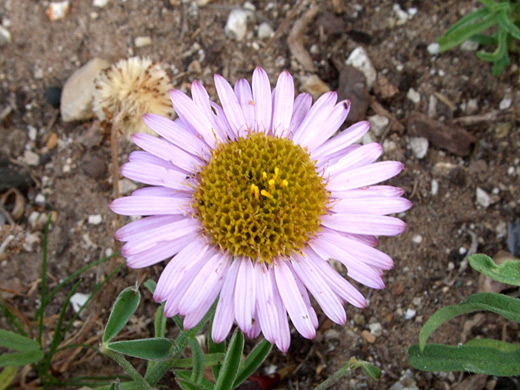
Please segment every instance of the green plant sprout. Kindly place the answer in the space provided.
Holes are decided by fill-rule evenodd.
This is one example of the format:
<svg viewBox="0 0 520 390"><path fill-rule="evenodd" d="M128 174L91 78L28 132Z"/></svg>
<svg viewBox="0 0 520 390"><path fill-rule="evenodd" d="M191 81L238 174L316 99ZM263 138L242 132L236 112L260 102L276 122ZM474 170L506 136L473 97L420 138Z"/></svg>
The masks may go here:
<svg viewBox="0 0 520 390"><path fill-rule="evenodd" d="M517 52L520 39L520 4L506 0L502 0L498 3L493 0L479 0L485 7L477 10L462 18L447 30L444 35L439 38L440 52L446 51L462 43L467 40L471 40L485 46L492 46L497 48L493 52L481 51L477 52L477 57L484 61L493 63L492 73L496 76L502 74L504 68L510 65L510 61L509 52ZM487 35L482 33L490 28L494 28L491 34Z"/></svg>
<svg viewBox="0 0 520 390"><path fill-rule="evenodd" d="M50 222L50 217L45 228L43 247L42 272L40 296L41 303L32 320L36 324L37 330L25 328L6 303L0 300L0 310L11 330L0 330L0 346L16 352L3 353L0 357L0 365L3 369L0 373L0 390L8 388L16 378L21 367L34 363L37 376L44 389L59 386L90 386L109 382L113 377L83 378L76 378L63 382L53 375L52 361L56 354L67 349L81 347L97 350L90 345L72 344L60 347L70 329L81 313L103 287L122 268L122 264L116 268L107 276L105 280L95 285L92 293L88 299L70 319L66 322L65 317L70 300L81 283L81 279L76 281L68 293L61 310L50 343L44 342L43 334L45 318L45 309L55 295L65 287L75 280L85 271L102 264L120 254L116 253L86 265L66 278L51 290L47 292L47 247Z"/></svg>
<svg viewBox="0 0 520 390"><path fill-rule="evenodd" d="M520 299L497 293L478 293L470 296L460 304L447 306L435 312L424 325L419 336L419 345L410 346L408 353L410 366L425 371L465 371L474 373L501 376L509 376L520 375L520 345L492 339L481 338L470 340L464 344L454 345L425 344L429 337L444 323L460 315L478 311L489 311L500 315L512 321L520 322ZM485 275L499 282L520 286L520 261L508 260L498 266L488 256L481 254L475 254L468 259L472 268Z"/></svg>

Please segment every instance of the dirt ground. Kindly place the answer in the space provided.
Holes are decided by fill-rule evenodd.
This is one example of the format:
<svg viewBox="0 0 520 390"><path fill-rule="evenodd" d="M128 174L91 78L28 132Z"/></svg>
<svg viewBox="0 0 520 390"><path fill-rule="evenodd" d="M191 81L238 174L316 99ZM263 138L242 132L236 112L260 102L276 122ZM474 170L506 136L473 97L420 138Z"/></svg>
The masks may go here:
<svg viewBox="0 0 520 390"><path fill-rule="evenodd" d="M0 46L0 166L21 180L9 186L5 177L0 180L3 209L0 215L0 244L12 236L0 259L0 283L3 299L31 319L39 302L37 292L41 278L43 223L51 212L54 219L49 238L49 282L51 287L85 264L103 256L112 248L115 216L107 208L112 197L110 141L97 120L64 123L44 95L50 86L61 87L73 72L92 58L99 57L112 63L137 54L163 63L177 88L185 90L193 79L199 79L215 98L212 75L219 72L233 83L239 78L249 78L257 64L265 68L274 82L279 72L286 68L295 76L297 90L305 88L305 80L315 73L331 91L349 89L339 79L345 61L356 47L364 47L379 77L369 96L367 116L386 115L391 121L371 138L385 145L384 159L404 161L406 168L391 184L401 186L415 206L401 217L409 224L406 232L397 238L383 239L379 248L393 256L396 266L384 276L388 288L378 291L361 288L371 304L363 311L348 306L349 321L345 327L334 325L321 313L317 340L308 341L295 334L287 355L274 351L263 366L282 375L276 389L312 389L353 357L373 362L384 371L377 383L358 371L348 374L335 389L390 389L408 369L407 348L417 342L419 330L432 313L444 305L456 303L478 290L478 274L467 266L466 256L477 251L492 256L506 248L507 225L520 218L520 98L518 65L511 66L499 77L493 77L489 65L476 59L475 51L457 49L441 54L431 54L428 48L451 24L480 5L479 1L451 0L437 2L397 0L311 1L211 1L207 4L177 0L112 0L103 8L94 7L92 0L72 0L70 12L62 20L50 21L45 12L50 2L33 0L1 0L0 18L13 40ZM433 337L434 342L459 343L464 337L487 336L518 342L518 329L493 315L468 325L469 316L443 326ZM468 385L468 374L424 373L411 369L414 385L407 389L455 389L512 388L510 382L483 377L480 384ZM420 127L426 136L444 124L444 134L458 128L466 141L430 142L426 155L420 159L411 147L416 134L412 128L418 112L429 118L431 125ZM123 373L108 359L81 351L59 377ZM292 28L315 5L320 10L299 33L315 69L306 68L286 42ZM150 337L156 306L142 288L145 299L127 337ZM124 287L160 275L161 265L144 271L123 270L110 284L108 302ZM242 6L249 9L248 34L239 43L226 35L224 29L230 10ZM107 317L108 309L104 309L86 337L96 347ZM87 273L78 291L87 293L106 271L97 268ZM12 185L19 190L25 203L15 217L14 195L5 195ZM276 32L272 38L260 39L257 34L259 24L266 22ZM66 296L58 295L45 314L50 317L58 313ZM123 163L134 146L121 139L119 161ZM151 45L136 48L135 37L151 37ZM512 64L518 63L518 54L512 54ZM71 333L81 331L81 320ZM99 225L91 217L101 215Z"/></svg>

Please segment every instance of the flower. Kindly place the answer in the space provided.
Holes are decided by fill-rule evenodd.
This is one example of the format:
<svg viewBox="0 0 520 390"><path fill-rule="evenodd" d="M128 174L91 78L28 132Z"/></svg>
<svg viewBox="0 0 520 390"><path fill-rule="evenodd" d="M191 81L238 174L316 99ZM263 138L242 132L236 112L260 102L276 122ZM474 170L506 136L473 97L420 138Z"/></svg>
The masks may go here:
<svg viewBox="0 0 520 390"><path fill-rule="evenodd" d="M166 72L157 64L153 64L151 60L147 58L133 57L119 62L102 72L95 81L96 87L93 98L93 111L100 120L108 119L112 122L119 114L121 123L119 127L127 136L139 132L156 135L142 120L142 114L152 113L164 116L173 116L173 110L168 97L168 91L171 87L170 79Z"/></svg>
<svg viewBox="0 0 520 390"><path fill-rule="evenodd" d="M150 113L142 118L161 138L135 133L132 140L145 151L132 152L121 173L128 178L150 185L136 191L130 196L114 200L110 208L120 215L146 215L143 219L129 223L116 232L116 238L124 242L122 253L131 268L142 268L170 258L158 281L153 299L164 303L166 316L184 315L184 328L195 327L218 297L212 332L213 341L220 342L227 336L234 322L252 339L260 334L284 352L290 347L290 335L287 313L298 332L307 338L314 338L318 320L309 298L309 291L327 316L338 325L346 323L345 302L362 308L367 304L361 293L331 267L327 260L336 259L346 266L349 278L375 289L383 289L382 273L393 266L392 258L373 247L377 244L376 235L396 235L404 231L405 225L401 220L387 215L407 210L411 205L399 188L377 184L398 174L404 168L402 163L393 161L375 162L383 152L378 143L363 145L355 144L369 129L368 121L357 123L334 136L347 117L350 105L348 100L337 103L336 92L325 93L312 105L311 95L303 93L294 98L294 78L286 71L281 73L273 91L266 72L257 67L252 76L252 88L246 80L239 80L233 88L221 75L215 75L215 84L221 106L211 101L207 92L197 80L192 83L191 98L176 89L169 92L179 118L173 121Z"/></svg>

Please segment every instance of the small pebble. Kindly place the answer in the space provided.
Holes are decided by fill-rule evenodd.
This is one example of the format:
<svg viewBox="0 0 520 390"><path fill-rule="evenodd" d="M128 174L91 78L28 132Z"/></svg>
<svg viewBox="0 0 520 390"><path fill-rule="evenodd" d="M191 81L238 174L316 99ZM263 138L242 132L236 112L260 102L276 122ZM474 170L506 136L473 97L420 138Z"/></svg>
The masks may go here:
<svg viewBox="0 0 520 390"><path fill-rule="evenodd" d="M29 125L28 128L28 136L31 141L36 141L38 132L37 129L32 126Z"/></svg>
<svg viewBox="0 0 520 390"><path fill-rule="evenodd" d="M438 194L439 186L438 181L436 179L432 179L431 184L431 192L432 196L436 196Z"/></svg>
<svg viewBox="0 0 520 390"><path fill-rule="evenodd" d="M462 51L475 51L478 49L479 45L479 43L471 40L467 40L463 42L460 47Z"/></svg>
<svg viewBox="0 0 520 390"><path fill-rule="evenodd" d="M9 30L8 30L2 26L0 26L0 47L10 43L12 42L11 34L10 34Z"/></svg>
<svg viewBox="0 0 520 390"><path fill-rule="evenodd" d="M120 193L121 195L125 195L129 194L137 189L138 187L136 183L128 179L120 179L119 182L119 187Z"/></svg>
<svg viewBox="0 0 520 390"><path fill-rule="evenodd" d="M387 139L386 138L383 142L383 149L385 153L388 153L396 150L397 148L397 146L395 142L391 140Z"/></svg>
<svg viewBox="0 0 520 390"><path fill-rule="evenodd" d="M423 238L421 235L417 234L412 237L412 242L416 244L420 244L422 242Z"/></svg>
<svg viewBox="0 0 520 390"><path fill-rule="evenodd" d="M86 303L90 296L89 294L78 293L74 293L70 299L70 302L72 306L74 311L77 313L85 303Z"/></svg>
<svg viewBox="0 0 520 390"><path fill-rule="evenodd" d="M109 4L109 0L93 0L93 5L96 7L102 8Z"/></svg>
<svg viewBox="0 0 520 390"><path fill-rule="evenodd" d="M437 43L435 42L428 45L427 50L430 54L435 55L439 53L440 51L440 45Z"/></svg>
<svg viewBox="0 0 520 390"><path fill-rule="evenodd" d="M36 204L41 206L46 204L46 199L44 195L40 193L38 193L35 197L34 201L35 201Z"/></svg>
<svg viewBox="0 0 520 390"><path fill-rule="evenodd" d="M467 253L467 249L464 247L460 247L458 251L461 256L463 256Z"/></svg>
<svg viewBox="0 0 520 390"><path fill-rule="evenodd" d="M520 257L520 221L516 221L509 224L508 228L507 237L507 243L509 251L516 257Z"/></svg>
<svg viewBox="0 0 520 390"><path fill-rule="evenodd" d="M406 23L410 18L410 15L406 12L402 10L399 4L394 4L393 6L393 10L394 12L397 17L397 25L402 25Z"/></svg>
<svg viewBox="0 0 520 390"><path fill-rule="evenodd" d="M46 11L46 13L50 20L54 21L62 19L67 15L70 9L70 2L68 1L63 1L61 2L51 2Z"/></svg>
<svg viewBox="0 0 520 390"><path fill-rule="evenodd" d="M410 139L409 144L411 150L414 155L417 159L423 159L427 154L429 146L429 143L427 139L423 137L414 137Z"/></svg>
<svg viewBox="0 0 520 390"><path fill-rule="evenodd" d="M24 238L24 241L22 245L23 249L28 252L33 252L36 246L40 244L40 235L36 232L34 233L27 233Z"/></svg>
<svg viewBox="0 0 520 390"><path fill-rule="evenodd" d="M422 302L422 298L420 297L414 297L412 301L413 305L418 307L421 306Z"/></svg>
<svg viewBox="0 0 520 390"><path fill-rule="evenodd" d="M30 166L38 166L40 162L40 156L37 154L29 150L26 150L24 151L23 162Z"/></svg>
<svg viewBox="0 0 520 390"><path fill-rule="evenodd" d="M96 215L89 215L88 218L88 223L93 225L97 225L101 224L103 220L102 215L98 214L94 214Z"/></svg>
<svg viewBox="0 0 520 390"><path fill-rule="evenodd" d="M44 73L42 69L38 67L37 66L34 70L33 77L38 80L39 80L43 79L44 75Z"/></svg>
<svg viewBox="0 0 520 390"><path fill-rule="evenodd" d="M340 333L338 330L331 328L332 329L328 329L324 334L326 340L338 340L340 337Z"/></svg>
<svg viewBox="0 0 520 390"><path fill-rule="evenodd" d="M376 323L372 323L368 325L369 329L370 329L370 333L377 337L380 337L382 334L382 327L381 323L377 322Z"/></svg>
<svg viewBox="0 0 520 390"><path fill-rule="evenodd" d="M491 204L491 199L488 193L479 187L477 187L476 192L476 203L484 208L488 208Z"/></svg>
<svg viewBox="0 0 520 390"><path fill-rule="evenodd" d="M499 105L499 109L502 110L506 110L510 108L512 104L512 98L510 97L506 97L500 101Z"/></svg>
<svg viewBox="0 0 520 390"><path fill-rule="evenodd" d="M415 89L411 88L408 91L406 96L408 100L410 100L412 103L417 104L419 103L421 98L420 95Z"/></svg>
<svg viewBox="0 0 520 390"><path fill-rule="evenodd" d="M151 45L152 43L152 41L151 37L145 36L140 36L135 38L134 43L137 48L139 48Z"/></svg>
<svg viewBox="0 0 520 390"><path fill-rule="evenodd" d="M369 332L370 331L364 330L362 332L362 336L364 340L371 344L373 344L376 340L376 336Z"/></svg>
<svg viewBox="0 0 520 390"><path fill-rule="evenodd" d="M405 313L405 318L406 320L410 320L413 319L416 315L416 310L409 308L408 308Z"/></svg>
<svg viewBox="0 0 520 390"><path fill-rule="evenodd" d="M352 52L346 61L346 65L350 65L359 70L365 75L368 89L370 90L375 81L377 77L376 71L367 53L363 47L356 47Z"/></svg>
<svg viewBox="0 0 520 390"><path fill-rule="evenodd" d="M234 8L230 13L227 20L225 28L225 33L228 37L237 41L241 41L245 38L247 31L247 12L240 8Z"/></svg>
<svg viewBox="0 0 520 390"><path fill-rule="evenodd" d="M274 31L270 24L266 22L264 22L259 25L258 30L258 38L262 40L269 39L274 35Z"/></svg>
<svg viewBox="0 0 520 390"><path fill-rule="evenodd" d="M388 125L390 120L386 117L381 115L374 115L367 118L370 123L371 127L371 131L378 137L380 137L383 133L383 132Z"/></svg>

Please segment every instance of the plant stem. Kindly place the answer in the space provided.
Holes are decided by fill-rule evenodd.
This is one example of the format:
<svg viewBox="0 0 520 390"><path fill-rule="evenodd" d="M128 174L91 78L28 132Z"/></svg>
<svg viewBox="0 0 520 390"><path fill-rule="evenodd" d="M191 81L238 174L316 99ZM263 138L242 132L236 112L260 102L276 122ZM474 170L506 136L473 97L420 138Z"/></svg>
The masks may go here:
<svg viewBox="0 0 520 390"><path fill-rule="evenodd" d="M134 380L141 390L154 390L153 388L139 373L123 356L108 349L101 347L103 354L108 356L114 360L127 372L130 377Z"/></svg>

